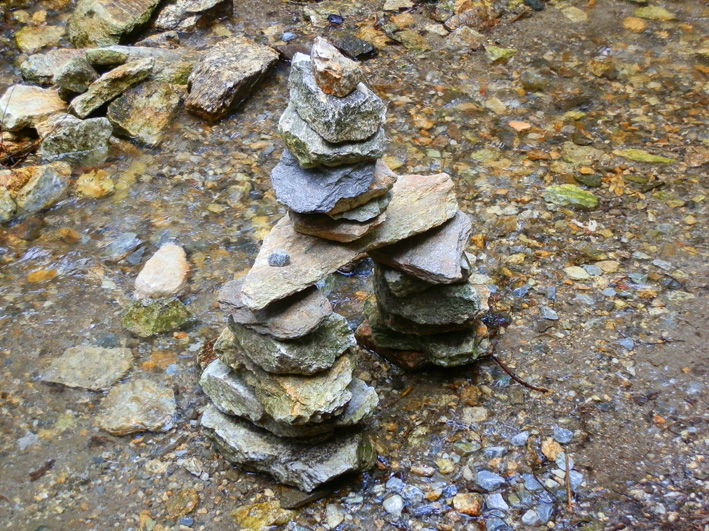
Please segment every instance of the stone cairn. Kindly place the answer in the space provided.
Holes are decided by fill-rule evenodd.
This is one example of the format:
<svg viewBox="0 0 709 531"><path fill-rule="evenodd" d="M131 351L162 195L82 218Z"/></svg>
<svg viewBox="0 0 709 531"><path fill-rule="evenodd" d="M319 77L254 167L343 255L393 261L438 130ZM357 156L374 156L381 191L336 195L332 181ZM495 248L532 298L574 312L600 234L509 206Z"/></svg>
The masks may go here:
<svg viewBox="0 0 709 531"><path fill-rule="evenodd" d="M356 340L345 318L335 313L315 283L368 252L376 262L374 282L376 296L365 303L366 319L357 332L361 343L409 369L432 363L447 366L471 362L485 347L485 330L477 318L486 307L487 289L468 280L473 268L463 249L471 234L471 220L458 209L452 181L447 174L397 176L383 162L385 104L364 83L361 66L343 56L325 40L317 38L310 55L295 54L289 79L290 100L278 126L287 148L270 176L278 200L290 210L268 234L248 275L225 284L219 294L220 307L229 315L229 323L213 346L217 358L202 372L201 385L212 402L201 417L204 430L227 459L247 469L268 473L281 482L309 492L344 473L364 471L374 465L376 456L371 440L355 427L371 415L379 402L375 390L354 376Z"/></svg>

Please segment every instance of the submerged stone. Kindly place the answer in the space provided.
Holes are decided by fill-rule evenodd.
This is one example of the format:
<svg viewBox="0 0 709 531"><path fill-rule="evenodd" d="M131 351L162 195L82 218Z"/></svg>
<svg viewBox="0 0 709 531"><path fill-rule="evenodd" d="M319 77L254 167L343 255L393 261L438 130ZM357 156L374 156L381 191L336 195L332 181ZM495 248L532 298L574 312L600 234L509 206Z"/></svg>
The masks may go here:
<svg viewBox="0 0 709 531"><path fill-rule="evenodd" d="M252 310L262 309L272 302L303 290L351 261L364 252L391 244L440 225L454 216L458 209L452 180L446 173L428 176L410 175L400 177L393 188L393 197L386 211L387 219L376 229L361 239L348 244L336 243L296 232L287 216L279 221L264 240L253 267L247 275L242 290L242 300ZM291 265L281 268L273 268L268 265L267 258L276 247L286 249L291 257Z"/></svg>
<svg viewBox="0 0 709 531"><path fill-rule="evenodd" d="M311 59L303 54L295 54L291 64L291 73L289 78L290 100L302 119L325 140L332 143L361 141L369 138L377 132L385 118L385 107L381 99L361 82L354 91L344 98L329 96L320 89L313 76Z"/></svg>
<svg viewBox="0 0 709 531"><path fill-rule="evenodd" d="M29 54L35 53L47 46L53 46L57 45L66 32L65 28L60 26L54 26L50 25L44 26L30 26L28 25L16 32L14 36L17 47L22 53Z"/></svg>
<svg viewBox="0 0 709 531"><path fill-rule="evenodd" d="M337 242L351 242L359 239L373 231L383 223L386 219L386 214L382 213L366 222L351 221L346 219L336 220L325 214L300 214L290 211L289 215L293 224L294 230L298 232Z"/></svg>
<svg viewBox="0 0 709 531"><path fill-rule="evenodd" d="M382 156L384 147L384 132L382 127L370 138L357 142L331 143L325 140L298 115L293 104L289 104L279 121L279 132L287 147L302 168L312 168L320 165L331 166L336 166L366 161L372 161Z"/></svg>
<svg viewBox="0 0 709 531"><path fill-rule="evenodd" d="M113 435L122 436L143 431L164 432L168 431L173 427L176 410L176 403L172 387L161 386L147 379L139 379L115 386L100 404L101 411L96 419L97 426Z"/></svg>
<svg viewBox="0 0 709 531"><path fill-rule="evenodd" d="M179 294L185 288L190 268L184 249L176 244L166 244L159 249L145 264L136 278L135 285L139 298L149 298L168 297Z"/></svg>
<svg viewBox="0 0 709 531"><path fill-rule="evenodd" d="M269 474L281 482L309 492L321 485L344 474L364 471L372 467L376 460L376 453L369 438L362 434L349 434L336 436L323 443L316 445L293 442L275 436L259 429L248 423L223 414L213 406L208 406L202 417L201 423L206 433L223 455L231 462L247 469Z"/></svg>
<svg viewBox="0 0 709 531"><path fill-rule="evenodd" d="M257 44L242 37L234 37L221 42L214 47L198 61L188 80L188 94L185 103L188 110L208 120L215 120L222 117L245 100L257 84L277 61L278 53L269 47Z"/></svg>
<svg viewBox="0 0 709 531"><path fill-rule="evenodd" d="M139 336L145 338L161 333L176 330L189 323L193 320L192 315L182 302L175 298L170 299L143 299L130 304L123 316L123 324L126 329Z"/></svg>
<svg viewBox="0 0 709 531"><path fill-rule="evenodd" d="M336 168L319 167L310 169L302 169L296 159L288 150L284 150L280 161L271 172L271 180L277 200L284 204L290 209L299 213L325 213L332 210L340 199L355 197L367 191L374 178L375 163L365 163L350 165L343 165Z"/></svg>
<svg viewBox="0 0 709 531"><path fill-rule="evenodd" d="M58 358L53 361L43 375L42 380L48 382L61 384L70 387L84 388L97 391L108 389L128 372L133 364L133 356L131 350L126 348L104 348L88 346L79 346L69 348Z"/></svg>
<svg viewBox="0 0 709 531"><path fill-rule="evenodd" d="M441 226L388 247L381 248L370 253L373 259L396 268L408 274L430 283L439 284L448 284L463 280L465 276L463 265L465 247L468 243L472 232L472 224L469 216L460 211L453 218Z"/></svg>
<svg viewBox="0 0 709 531"><path fill-rule="evenodd" d="M546 188L542 194L544 199L549 202L562 206L574 207L589 210L594 209L598 204L598 199L593 193L585 191L577 186L570 184L564 184L560 185L553 185Z"/></svg>
<svg viewBox="0 0 709 531"><path fill-rule="evenodd" d="M16 205L16 216L18 217L37 212L54 205L65 193L68 187L71 174L71 167L62 161L39 166L31 166L10 170L0 171L0 186L5 186L8 190Z"/></svg>
<svg viewBox="0 0 709 531"><path fill-rule="evenodd" d="M229 313L235 322L245 326L260 334L266 334L281 340L295 339L310 333L320 326L332 313L332 308L328 300L321 291L313 287L305 290L290 297L277 301L260 311L253 312L243 302L241 294L244 278L226 283L219 292L218 299L221 309Z"/></svg>
<svg viewBox="0 0 709 531"><path fill-rule="evenodd" d="M77 48L117 44L134 33L148 22L155 8L159 5L159 0L79 0L74 9L68 25L70 39Z"/></svg>
<svg viewBox="0 0 709 531"><path fill-rule="evenodd" d="M296 511L282 509L279 501L264 502L241 506L234 510L231 514L240 529L247 531L260 531L274 528L276 526L282 526L287 524L297 515Z"/></svg>
<svg viewBox="0 0 709 531"><path fill-rule="evenodd" d="M316 373L330 367L340 355L355 344L354 337L344 317L333 312L315 331L296 339L278 340L270 336L260 334L238 323L230 323L238 350L263 369L271 373L309 375ZM233 362L223 360L229 365L234 366Z"/></svg>

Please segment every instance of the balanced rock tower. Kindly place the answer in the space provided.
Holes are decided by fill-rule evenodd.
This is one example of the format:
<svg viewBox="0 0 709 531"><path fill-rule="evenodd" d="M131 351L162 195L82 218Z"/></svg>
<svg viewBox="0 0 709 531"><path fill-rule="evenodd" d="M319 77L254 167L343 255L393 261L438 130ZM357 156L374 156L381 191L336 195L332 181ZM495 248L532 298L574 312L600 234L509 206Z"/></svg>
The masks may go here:
<svg viewBox="0 0 709 531"><path fill-rule="evenodd" d="M213 347L217 358L203 372L200 383L211 401L201 419L205 432L228 460L245 468L270 474L277 480L309 492L342 474L364 471L374 465L376 457L371 440L357 426L374 412L379 400L374 389L355 377L356 340L345 318L335 313L315 283L369 252L375 260L375 297L366 304L367 319L357 332L364 345L411 369L431 362L447 366L469 362L478 356L484 333L477 318L486 307L487 291L468 280L473 267L463 251L470 234L470 220L458 208L451 178L447 174L396 176L379 157L383 154L385 105L363 82L361 66L343 56L325 40L317 38L310 55L295 54L289 79L290 99L278 127L287 148L270 176L277 198L289 210L265 238L251 271L244 277L227 283L219 293L219 304L230 320Z"/></svg>

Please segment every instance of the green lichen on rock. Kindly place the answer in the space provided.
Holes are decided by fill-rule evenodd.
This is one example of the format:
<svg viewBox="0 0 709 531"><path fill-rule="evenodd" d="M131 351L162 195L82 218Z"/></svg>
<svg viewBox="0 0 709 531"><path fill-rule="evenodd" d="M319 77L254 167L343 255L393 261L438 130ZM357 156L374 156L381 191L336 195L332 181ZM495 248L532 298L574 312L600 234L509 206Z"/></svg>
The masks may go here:
<svg viewBox="0 0 709 531"><path fill-rule="evenodd" d="M181 301L174 299L145 299L132 303L123 315L123 326L138 336L146 338L161 333L176 330L189 323L193 320L193 316Z"/></svg>
<svg viewBox="0 0 709 531"><path fill-rule="evenodd" d="M677 19L677 16L673 13L659 6L649 6L645 7L642 7L635 10L634 15L637 17L650 20L663 21L672 21Z"/></svg>
<svg viewBox="0 0 709 531"><path fill-rule="evenodd" d="M577 186L569 184L564 184L560 185L553 185L546 188L542 195L546 201L562 206L590 210L596 208L598 204L598 199L593 193L585 191Z"/></svg>

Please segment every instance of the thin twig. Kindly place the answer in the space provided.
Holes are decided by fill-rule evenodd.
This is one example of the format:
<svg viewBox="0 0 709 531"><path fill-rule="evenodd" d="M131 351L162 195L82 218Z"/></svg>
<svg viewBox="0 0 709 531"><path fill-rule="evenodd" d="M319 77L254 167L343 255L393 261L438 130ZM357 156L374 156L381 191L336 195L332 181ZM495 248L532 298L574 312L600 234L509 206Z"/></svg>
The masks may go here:
<svg viewBox="0 0 709 531"><path fill-rule="evenodd" d="M544 490L558 503L560 503L559 499L558 498L554 492L549 489L541 480L537 475L533 466L529 466L533 476L539 485L541 485Z"/></svg>
<svg viewBox="0 0 709 531"><path fill-rule="evenodd" d="M526 382L513 373L501 360L494 355L489 356L499 365L502 370L506 373L515 381L521 385L530 389L533 390L544 393L551 393L552 391L546 388L534 386Z"/></svg>
<svg viewBox="0 0 709 531"><path fill-rule="evenodd" d="M566 472L565 479L567 499L567 508L570 513L574 512L573 511L573 503L571 487L570 479L569 460L568 451L564 452L565 458L565 464Z"/></svg>

